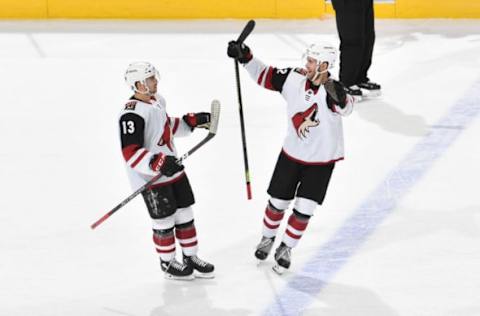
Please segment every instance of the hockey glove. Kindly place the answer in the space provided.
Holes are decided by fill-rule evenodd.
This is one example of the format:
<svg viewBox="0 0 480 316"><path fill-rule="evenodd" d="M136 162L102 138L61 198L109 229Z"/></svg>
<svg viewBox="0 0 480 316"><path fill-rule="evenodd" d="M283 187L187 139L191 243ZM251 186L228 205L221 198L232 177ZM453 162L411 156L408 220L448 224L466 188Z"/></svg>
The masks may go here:
<svg viewBox="0 0 480 316"><path fill-rule="evenodd" d="M249 47L243 43L239 44L235 41L230 41L228 44L227 54L229 57L237 59L241 64L247 63L251 60L253 56L252 55Z"/></svg>
<svg viewBox="0 0 480 316"><path fill-rule="evenodd" d="M338 81L331 79L329 79L324 85L325 89L327 93L327 103L330 109L331 109L335 106L333 105L337 105L342 109L346 108L345 107L347 102L345 89L342 83Z"/></svg>
<svg viewBox="0 0 480 316"><path fill-rule="evenodd" d="M183 116L183 119L187 125L191 127L192 131L195 128L202 128L209 129L210 125L211 117L210 113L206 112L201 112L197 113L189 113Z"/></svg>
<svg viewBox="0 0 480 316"><path fill-rule="evenodd" d="M158 154L154 155L150 161L150 168L155 171L159 172L168 177L169 177L180 171L184 169L183 165L177 162L176 156L166 155L162 153Z"/></svg>

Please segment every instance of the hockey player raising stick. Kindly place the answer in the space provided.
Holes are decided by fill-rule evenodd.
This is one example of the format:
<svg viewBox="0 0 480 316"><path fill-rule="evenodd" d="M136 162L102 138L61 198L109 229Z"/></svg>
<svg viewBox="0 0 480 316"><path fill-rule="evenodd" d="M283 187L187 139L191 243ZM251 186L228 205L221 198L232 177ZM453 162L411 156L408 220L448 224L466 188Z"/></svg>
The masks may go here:
<svg viewBox="0 0 480 316"><path fill-rule="evenodd" d="M142 194L153 225L153 240L160 259L160 265L167 278L192 280L194 276L209 278L213 277L214 266L200 259L197 255L197 239L192 208L194 197L183 165L177 162L177 152L173 141L175 136L185 136L191 134L195 128L209 128L210 120L210 113L204 112L187 114L180 118L171 117L167 114L165 99L157 93L157 84L159 77L157 70L149 62L136 62L129 65L125 75L126 82L135 93L124 105L119 118L119 124L122 150L127 170L132 187L137 188L145 184L154 176L161 172L162 176ZM183 255L183 262L178 262L175 258L176 238L179 242Z"/></svg>
<svg viewBox="0 0 480 316"><path fill-rule="evenodd" d="M306 229L309 220L318 204L323 204L330 178L336 162L343 159L344 153L342 117L350 114L353 108L353 98L346 94L341 83L330 78L329 69L333 68L337 53L335 48L328 44L313 44L308 47L303 57L306 69L294 68L278 69L264 64L253 56L248 46L231 41L228 45L227 53L229 57L238 59L256 82L262 87L279 92L287 102L288 128L283 147L277 162L267 191L270 196L263 219L263 236L255 251L255 256L260 260L265 260L271 251L274 243L278 228L290 204L294 199L293 212L289 217L286 230L274 256L276 264L273 268L279 274L290 267L291 257L291 249L295 247Z"/></svg>

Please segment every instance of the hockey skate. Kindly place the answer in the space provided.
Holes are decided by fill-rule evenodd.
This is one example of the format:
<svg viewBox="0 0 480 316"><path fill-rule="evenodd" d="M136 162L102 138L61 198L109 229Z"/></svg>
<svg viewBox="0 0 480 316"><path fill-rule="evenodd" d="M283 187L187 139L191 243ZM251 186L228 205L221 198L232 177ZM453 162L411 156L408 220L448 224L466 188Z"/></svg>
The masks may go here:
<svg viewBox="0 0 480 316"><path fill-rule="evenodd" d="M207 262L199 258L199 257L195 255L193 256L184 256L183 260L184 264L190 267L194 272L195 277L200 278L214 278L214 265Z"/></svg>
<svg viewBox="0 0 480 316"><path fill-rule="evenodd" d="M291 260L291 250L292 248L287 246L282 242L278 248L276 250L275 255L275 259L276 263L272 268L276 273L280 275L284 273L290 266Z"/></svg>
<svg viewBox="0 0 480 316"><path fill-rule="evenodd" d="M366 81L366 82L358 84L358 86L361 90L362 93L365 98L378 97L381 95L381 86L378 84L370 81Z"/></svg>
<svg viewBox="0 0 480 316"><path fill-rule="evenodd" d="M179 263L175 258L170 261L164 261L160 260L161 264L161 268L165 273L165 279L186 280L193 280L194 278L193 271L192 267L185 264Z"/></svg>
<svg viewBox="0 0 480 316"><path fill-rule="evenodd" d="M274 243L275 237L269 238L263 236L259 244L257 245L256 250L254 254L257 259L261 261L264 261L268 256L272 248Z"/></svg>

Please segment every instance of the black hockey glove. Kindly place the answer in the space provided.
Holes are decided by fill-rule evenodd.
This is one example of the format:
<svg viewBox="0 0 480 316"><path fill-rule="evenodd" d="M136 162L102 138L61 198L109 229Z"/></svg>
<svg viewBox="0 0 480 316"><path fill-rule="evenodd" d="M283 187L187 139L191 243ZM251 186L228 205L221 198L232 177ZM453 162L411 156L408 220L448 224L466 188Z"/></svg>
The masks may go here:
<svg viewBox="0 0 480 316"><path fill-rule="evenodd" d="M183 120L184 120L186 124L190 126L192 130L195 128L202 128L209 129L210 125L211 117L210 113L206 112L200 112L198 113L189 113L183 116Z"/></svg>
<svg viewBox="0 0 480 316"><path fill-rule="evenodd" d="M325 82L324 86L327 93L327 103L330 109L331 109L335 106L333 105L338 105L341 109L345 108L347 102L345 89L342 83L338 81L332 79L328 79L327 82Z"/></svg>
<svg viewBox="0 0 480 316"><path fill-rule="evenodd" d="M241 64L247 63L251 60L253 56L252 55L249 47L243 43L239 44L235 41L230 41L228 44L227 54L229 57L237 59Z"/></svg>
<svg viewBox="0 0 480 316"><path fill-rule="evenodd" d="M177 162L177 157L169 155L162 154L164 153L160 153L153 156L150 161L150 168L155 171L159 172L168 177L169 177L180 171L184 169L183 165Z"/></svg>

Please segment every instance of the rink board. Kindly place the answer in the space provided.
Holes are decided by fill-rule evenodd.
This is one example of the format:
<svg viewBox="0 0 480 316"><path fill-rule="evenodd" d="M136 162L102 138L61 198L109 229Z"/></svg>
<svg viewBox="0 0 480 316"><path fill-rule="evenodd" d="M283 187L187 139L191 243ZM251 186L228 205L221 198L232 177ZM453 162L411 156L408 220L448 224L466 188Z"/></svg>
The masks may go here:
<svg viewBox="0 0 480 316"><path fill-rule="evenodd" d="M329 1L319 0L306 0L302 1L288 0L232 0L228 1L210 0L177 1L165 0L141 0L137 1L123 0L106 0L102 1L90 0L25 0L20 2L11 0L0 0L1 7L0 18L15 19L108 19L221 19L226 18L243 19L252 18L297 19L320 18L327 14L333 14L333 10ZM375 15L379 18L480 18L480 0L439 1L431 0L392 0L390 1L375 1Z"/></svg>

